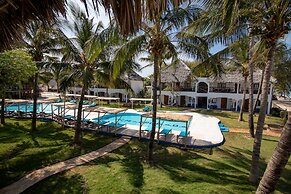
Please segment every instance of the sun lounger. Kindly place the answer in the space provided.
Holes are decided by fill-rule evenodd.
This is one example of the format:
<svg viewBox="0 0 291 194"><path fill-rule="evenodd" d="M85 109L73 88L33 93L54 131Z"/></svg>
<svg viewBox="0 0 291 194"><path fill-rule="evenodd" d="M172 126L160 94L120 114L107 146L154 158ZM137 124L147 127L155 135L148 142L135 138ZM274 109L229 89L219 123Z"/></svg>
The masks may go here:
<svg viewBox="0 0 291 194"><path fill-rule="evenodd" d="M77 103L77 100L71 100L68 102L73 103Z"/></svg>
<svg viewBox="0 0 291 194"><path fill-rule="evenodd" d="M89 105L89 102L88 101L84 101L83 104L84 105Z"/></svg>
<svg viewBox="0 0 291 194"><path fill-rule="evenodd" d="M162 131L160 131L159 135L164 135L165 136L165 140L166 140L166 136L173 130L171 129L162 129Z"/></svg>
<svg viewBox="0 0 291 194"><path fill-rule="evenodd" d="M220 123L219 124L218 123L219 127L224 127L224 124Z"/></svg>
<svg viewBox="0 0 291 194"><path fill-rule="evenodd" d="M159 133L165 135L169 134L172 130L173 129L161 129L163 130Z"/></svg>
<svg viewBox="0 0 291 194"><path fill-rule="evenodd" d="M220 130L223 132L229 132L229 128L225 127L220 127Z"/></svg>
<svg viewBox="0 0 291 194"><path fill-rule="evenodd" d="M177 141L178 143L178 139L181 137L187 137L190 133L190 132L189 130L186 134L186 131L181 131L177 136Z"/></svg>
<svg viewBox="0 0 291 194"><path fill-rule="evenodd" d="M89 107L93 107L97 106L96 102L94 102L88 105Z"/></svg>
<svg viewBox="0 0 291 194"><path fill-rule="evenodd" d="M149 106L145 106L143 110L144 112L148 112L152 110L151 109Z"/></svg>

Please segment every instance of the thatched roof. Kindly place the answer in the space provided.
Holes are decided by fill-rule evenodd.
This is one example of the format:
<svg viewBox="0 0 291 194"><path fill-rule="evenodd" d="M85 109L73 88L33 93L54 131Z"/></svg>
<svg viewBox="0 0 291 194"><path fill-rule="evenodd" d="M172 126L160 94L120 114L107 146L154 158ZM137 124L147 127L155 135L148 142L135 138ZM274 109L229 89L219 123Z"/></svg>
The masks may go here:
<svg viewBox="0 0 291 194"><path fill-rule="evenodd" d="M179 62L173 66L169 66L163 70L162 69L161 76L161 82L185 82L191 74L191 69L183 62L181 61Z"/></svg>
<svg viewBox="0 0 291 194"><path fill-rule="evenodd" d="M139 81L143 81L143 77L142 77L134 71L128 71L130 72L126 72L123 76L122 74L121 79L122 79L127 82L127 81L132 80Z"/></svg>
<svg viewBox="0 0 291 194"><path fill-rule="evenodd" d="M239 71L235 71L231 72L228 72L223 74L219 77L217 77L211 76L209 79L210 82L242 82L244 81L244 77L243 77L241 72ZM255 83L260 83L261 78L262 74L262 71L260 70L258 70L254 72L253 77ZM271 81L274 81L273 77L272 79L271 77Z"/></svg>
<svg viewBox="0 0 291 194"><path fill-rule="evenodd" d="M6 49L9 49L16 39L20 38L23 27L27 26L31 20L41 20L45 23L47 23L55 20L59 13L65 14L66 8L66 0L7 0L1 0L0 3L0 52Z"/></svg>

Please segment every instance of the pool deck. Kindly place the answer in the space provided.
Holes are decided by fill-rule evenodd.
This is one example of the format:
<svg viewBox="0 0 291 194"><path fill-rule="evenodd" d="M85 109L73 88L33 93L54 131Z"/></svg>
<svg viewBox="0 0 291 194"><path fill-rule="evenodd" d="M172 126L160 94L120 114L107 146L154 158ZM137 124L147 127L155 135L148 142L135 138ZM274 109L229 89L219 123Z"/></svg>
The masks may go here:
<svg viewBox="0 0 291 194"><path fill-rule="evenodd" d="M182 112L164 111L165 113L187 115L192 117L190 124L188 128L189 134L187 137L178 136L181 131L172 129L170 133L166 135L158 135L157 136L158 132L155 137L155 141L164 144L169 144L178 146L182 147L197 148L210 148L219 146L223 144L225 140L223 135L218 125L218 123L221 121L215 117L207 115L191 112ZM139 132L140 126L127 124L122 127L123 128L115 129L112 127L98 127L97 124L91 124L87 125L83 125L84 129L95 132L103 133L120 136L127 136L144 140L149 140L150 132L142 132L141 137L139 136ZM85 118L91 121L95 118L101 117L105 114L103 113L83 111ZM68 107L65 111L65 115L75 115L76 117L77 111L75 108L70 108ZM58 122L67 126L68 127L74 127L73 125L67 124L63 121L65 119L58 119L54 116L54 121ZM146 112L139 112L133 109L129 109L124 112L131 113L143 114ZM63 116L59 108L54 110L54 115L58 115ZM52 117L47 115L42 115L48 119L52 119ZM146 129L143 125L142 130ZM156 128L156 133L158 130ZM114 110L114 108L111 109ZM42 116L39 117L42 118Z"/></svg>
<svg viewBox="0 0 291 194"><path fill-rule="evenodd" d="M177 140L177 136L181 131L173 130L169 135L160 135L159 139L156 134L155 141L156 141L162 144L169 144L186 147L193 148L208 148L215 147L219 146L223 144L225 140L223 135L218 125L220 120L215 117L207 115L191 112L174 112L170 111L166 113L170 113L193 116L188 129L190 133L188 137L179 137ZM139 126L131 125L127 124L123 127L118 129L108 129L108 127L103 127L100 129L89 127L91 128L86 128L87 130L94 131L102 133L106 133L121 136L129 136L135 138L139 138ZM89 113L85 111L84 114L85 116L88 115L86 118L91 120L98 117L98 113L94 112ZM149 140L149 133L142 133L141 139L145 140ZM136 113L141 114L144 112L139 112L133 109L129 109L125 112L130 113ZM67 110L69 111L65 114L73 115L75 111L71 110ZM101 117L105 114L100 114ZM144 127L141 128L144 129Z"/></svg>

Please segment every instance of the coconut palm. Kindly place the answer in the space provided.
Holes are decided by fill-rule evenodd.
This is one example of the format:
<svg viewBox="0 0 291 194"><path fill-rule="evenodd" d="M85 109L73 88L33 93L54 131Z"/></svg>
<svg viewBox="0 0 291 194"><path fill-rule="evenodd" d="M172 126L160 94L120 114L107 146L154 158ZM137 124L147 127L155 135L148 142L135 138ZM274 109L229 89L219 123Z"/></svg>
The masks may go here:
<svg viewBox="0 0 291 194"><path fill-rule="evenodd" d="M59 44L58 43L56 39L53 35L51 30L48 27L44 26L44 23L40 21L34 21L29 24L23 36L23 39L24 45L30 54L32 55L33 59L36 63L39 70L36 73L33 79L33 108L32 127L32 131L36 131L36 122L37 114L36 116L37 108L37 99L39 95L38 81L39 77L39 73L42 68L44 64L44 57L54 50L55 50L55 46Z"/></svg>
<svg viewBox="0 0 291 194"><path fill-rule="evenodd" d="M290 157L291 149L291 116L289 111L288 115L288 119L285 125L281 134L280 139L274 152L268 164L262 179L261 180L257 189L256 193L260 194L263 193L272 193L275 189L276 184L277 184L285 166L287 163Z"/></svg>
<svg viewBox="0 0 291 194"><path fill-rule="evenodd" d="M0 18L1 22L0 27L0 41L1 43L0 47L0 51L11 48L12 44L15 43L15 40L20 40L22 36L22 33L32 20L41 20L46 24L52 22L54 22L58 15L60 13L64 15L66 10L65 5L66 7L66 0L45 0L41 1L31 0L16 0L12 2L10 1L0 1Z"/></svg>
<svg viewBox="0 0 291 194"><path fill-rule="evenodd" d="M72 63L72 70L62 79L61 88L65 89L77 83L77 84L81 86L81 96L78 104L77 119L75 129L74 144L81 144L81 121L84 96L90 86L94 84L110 86L120 84L127 85L119 79L113 80L112 81L110 73L113 69L112 64L108 60L114 47L111 45L120 39L114 38L119 34L112 28L104 29L102 23L95 25L93 19L88 18L84 12L72 5L70 9L73 16L73 23L68 26L71 30L73 34L72 38L67 37L61 29L59 29L59 34L65 46L63 50L63 62ZM119 68L119 72L123 70Z"/></svg>
<svg viewBox="0 0 291 194"><path fill-rule="evenodd" d="M61 92L60 87L61 81L64 76L65 78L65 76L71 68L71 65L68 63L61 63L58 59L50 57L49 62L47 62L44 66L44 71L42 72L41 73L39 77L42 80L47 81L54 80L56 81L57 93L59 93Z"/></svg>
<svg viewBox="0 0 291 194"><path fill-rule="evenodd" d="M276 49L276 45L279 39L289 32L291 23L291 9L290 11L291 1L266 1L264 6L259 7L254 11L253 15L256 22L253 33L261 37L262 42L268 50L267 61L265 68L263 84L262 85L261 106L259 115L255 138L253 149L252 164L250 176L250 182L257 182L259 175L259 160L263 129L265 118L267 106L267 100L269 89L269 84L272 71L272 67L274 63L274 53Z"/></svg>
<svg viewBox="0 0 291 194"><path fill-rule="evenodd" d="M180 38L175 35L174 31L190 20L196 17L199 13L200 9L195 7L188 7L184 9L181 8L167 13L163 13L162 9L164 1L157 1L152 8L156 10L156 14L151 16L150 17L148 22L142 24L142 34L131 38L122 46L116 52L114 60L115 67L119 67L123 65L125 59L135 57L139 53L148 51L149 55L153 62L154 69L152 85L153 102L152 117L152 127L149 145L149 162L153 162L153 146L156 129L157 98L157 94L158 76L162 62L163 62L165 53L169 54L174 62L177 59L178 53L177 45L188 54L195 57L204 58L208 55L208 48L200 38L194 36L189 38ZM205 48L203 53L201 48Z"/></svg>
<svg viewBox="0 0 291 194"><path fill-rule="evenodd" d="M258 38L263 46L267 51L267 62L265 67L262 88L261 101L261 105L255 137L253 149L252 164L250 176L250 181L255 184L258 180L259 174L259 161L261 141L267 106L267 98L269 90L269 85L274 58L275 46L279 39L289 32L290 28L290 1L280 0L273 1L265 0L240 1L238 0L218 0L214 1L206 0L202 2L210 8L216 8L220 6L220 12L222 13L223 21L222 25L229 29L234 29L240 22L236 19L244 17L252 24L250 34ZM246 7L242 5L249 5Z"/></svg>

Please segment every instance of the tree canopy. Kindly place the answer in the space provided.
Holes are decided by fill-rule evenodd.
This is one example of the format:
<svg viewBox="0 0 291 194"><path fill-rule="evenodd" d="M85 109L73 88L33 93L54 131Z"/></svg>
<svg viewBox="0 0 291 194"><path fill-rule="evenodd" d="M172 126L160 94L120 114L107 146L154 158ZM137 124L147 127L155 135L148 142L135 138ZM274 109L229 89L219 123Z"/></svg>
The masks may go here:
<svg viewBox="0 0 291 194"><path fill-rule="evenodd" d="M1 53L0 54L0 84L1 88L0 90L2 94L11 86L17 84L19 84L28 80L28 78L34 75L35 71L37 70L35 62L33 62L32 57L26 52L22 50L10 50L12 51L8 51Z"/></svg>

